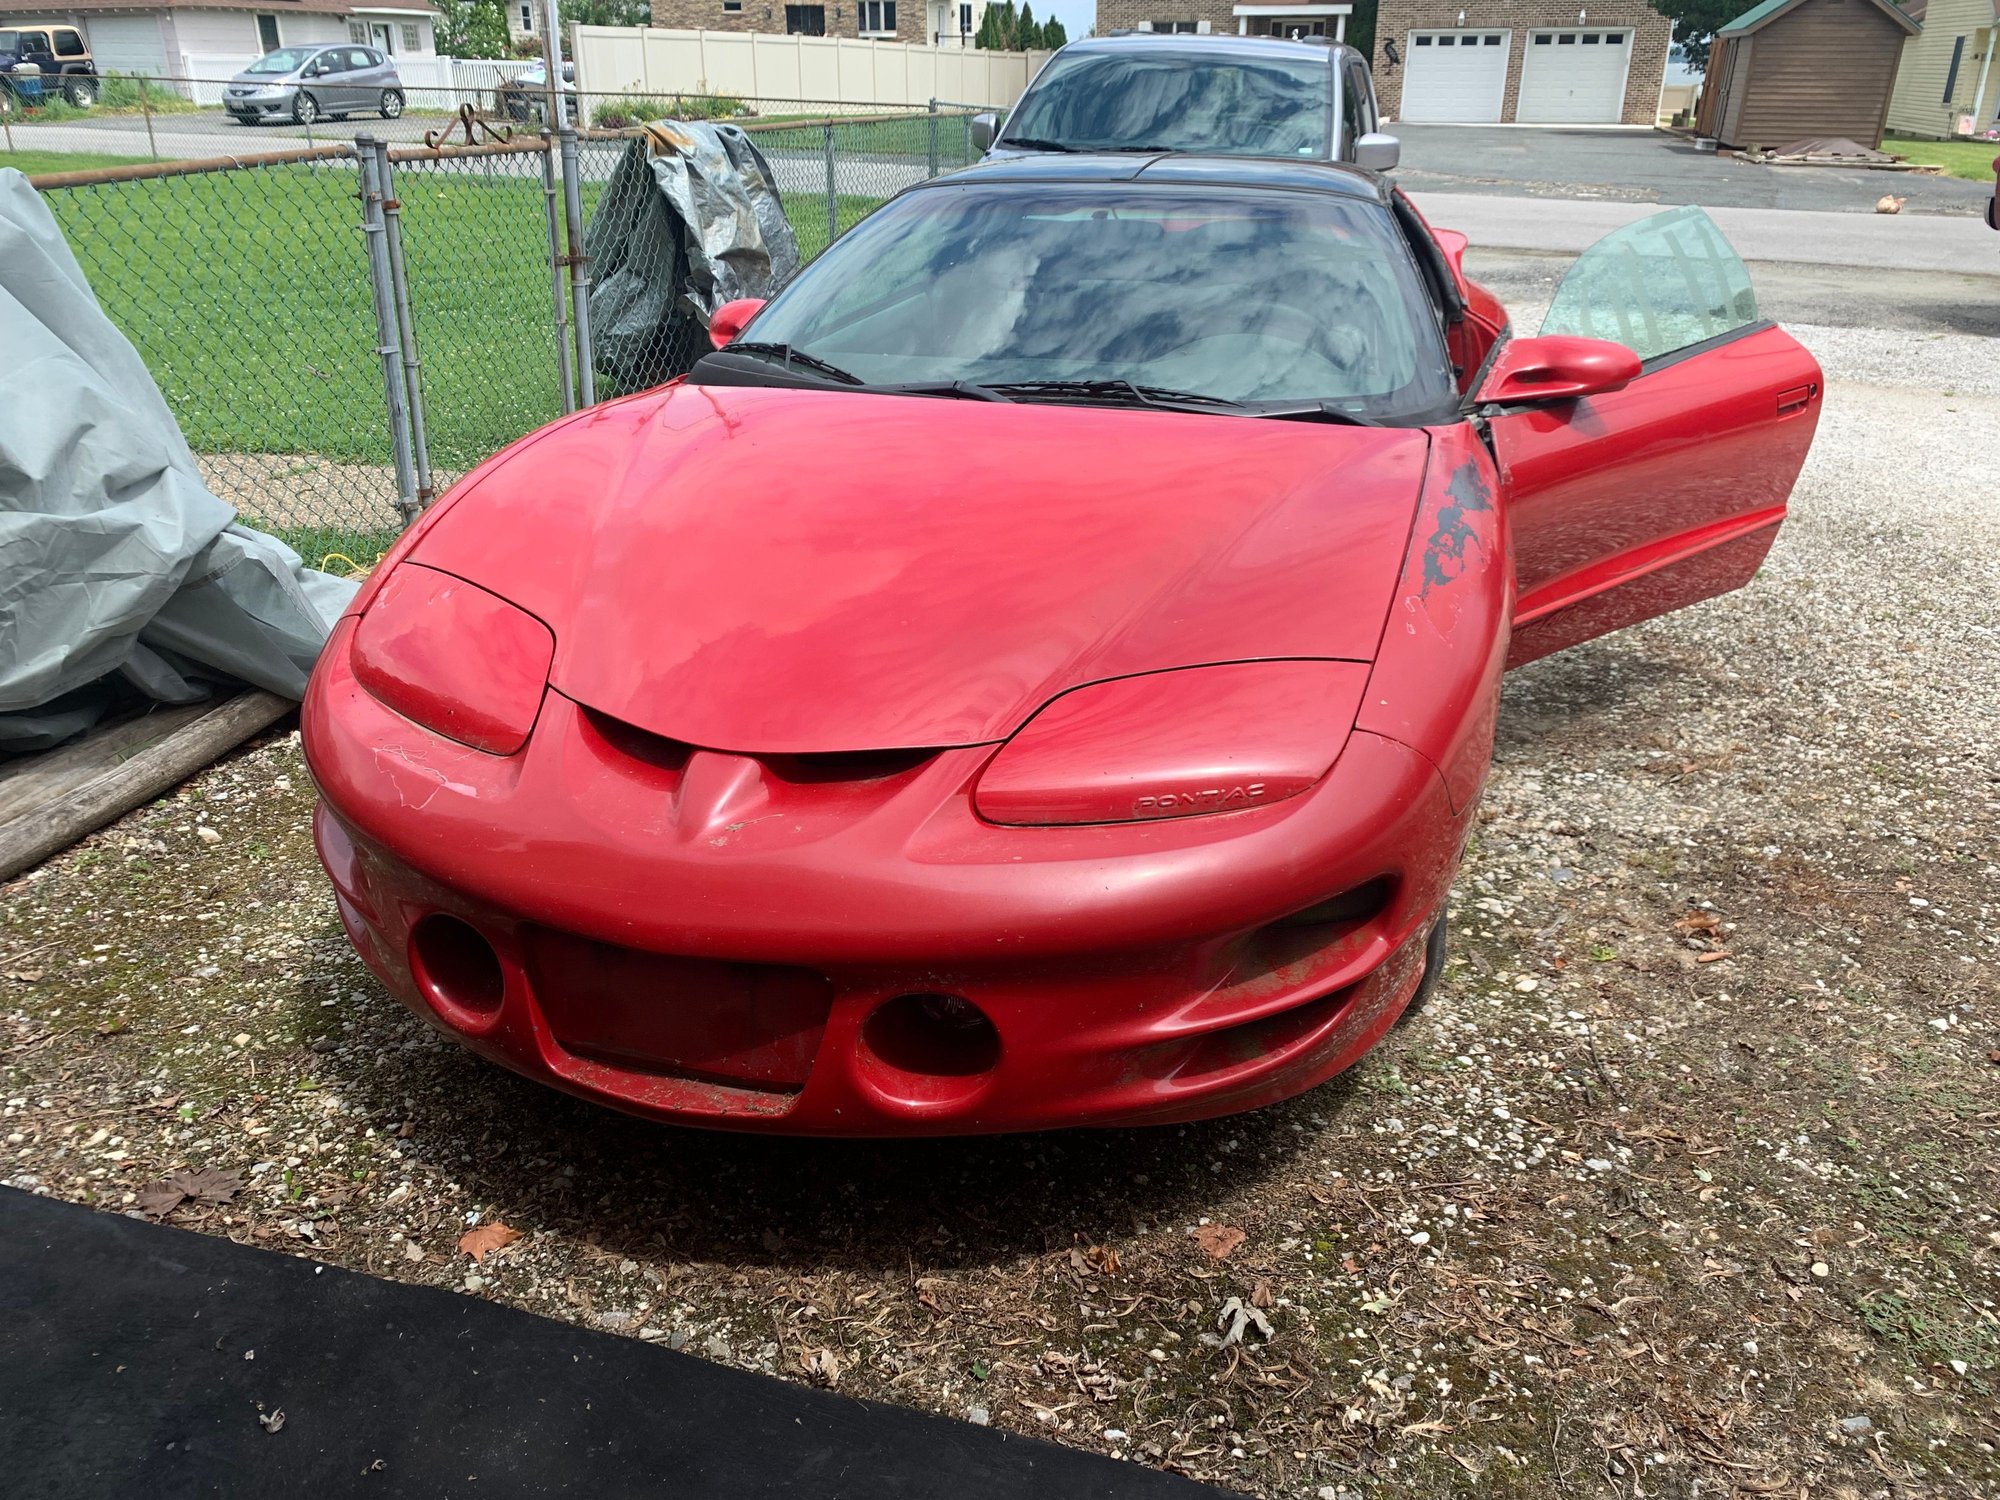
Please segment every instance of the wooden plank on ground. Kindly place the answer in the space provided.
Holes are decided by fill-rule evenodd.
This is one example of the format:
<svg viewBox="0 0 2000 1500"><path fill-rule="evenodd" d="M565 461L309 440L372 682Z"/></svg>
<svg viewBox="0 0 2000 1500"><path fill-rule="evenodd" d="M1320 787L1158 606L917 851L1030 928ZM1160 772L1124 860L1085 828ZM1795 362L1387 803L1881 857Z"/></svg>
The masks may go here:
<svg viewBox="0 0 2000 1500"><path fill-rule="evenodd" d="M37 864L145 802L158 797L295 708L293 701L254 689L222 701L159 710L103 729L72 745L19 761L0 772L0 881Z"/></svg>

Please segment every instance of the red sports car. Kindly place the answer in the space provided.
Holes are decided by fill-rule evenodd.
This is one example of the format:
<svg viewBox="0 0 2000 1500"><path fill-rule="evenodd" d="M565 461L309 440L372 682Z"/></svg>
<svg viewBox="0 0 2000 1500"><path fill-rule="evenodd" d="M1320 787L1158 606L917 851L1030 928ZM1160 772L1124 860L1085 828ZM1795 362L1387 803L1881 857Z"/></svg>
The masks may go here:
<svg viewBox="0 0 2000 1500"><path fill-rule="evenodd" d="M1189 1120L1262 1105L1317 1085L1358 1059L1439 969L1446 899L1486 776L1502 669L1746 583L1771 545L1817 420L1821 374L1808 352L1758 315L1745 270L1698 210L1676 210L1620 231L1577 262L1538 337L1511 337L1500 305L1460 270L1463 237L1433 230L1380 178L1334 164L1067 154L990 164L908 190L840 240L767 305L729 304L712 321L717 349L678 382L574 415L499 453L426 514L377 570L327 644L304 709L304 746L321 794L316 839L353 945L402 1001L481 1055L604 1105L689 1124L820 1134L946 1133Z"/></svg>

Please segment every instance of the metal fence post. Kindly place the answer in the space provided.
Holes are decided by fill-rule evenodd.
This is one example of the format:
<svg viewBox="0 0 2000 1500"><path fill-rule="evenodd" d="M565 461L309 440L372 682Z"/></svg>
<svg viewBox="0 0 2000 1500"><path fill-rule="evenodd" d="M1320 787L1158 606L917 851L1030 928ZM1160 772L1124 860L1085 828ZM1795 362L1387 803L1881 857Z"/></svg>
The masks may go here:
<svg viewBox="0 0 2000 1500"><path fill-rule="evenodd" d="M826 184L828 245L832 244L838 235L838 206L834 128L832 123L822 125Z"/></svg>
<svg viewBox="0 0 2000 1500"><path fill-rule="evenodd" d="M540 133L544 148L541 162L557 353L563 409L566 414L576 410L570 324L565 291L562 244L564 211L559 201L555 170L556 149L552 132L545 127Z"/></svg>
<svg viewBox="0 0 2000 1500"><path fill-rule="evenodd" d="M928 134L927 167L927 176L934 178L940 173L939 122L938 118L939 102L935 97L928 100L928 111L927 130Z"/></svg>
<svg viewBox="0 0 2000 1500"><path fill-rule="evenodd" d="M400 365L401 347L396 325L396 309L387 247L382 185L372 137L359 136L354 146L360 175L364 240L366 245L377 332L377 351L382 360L385 396L398 488L398 511L406 527L418 513L414 467L402 370Z"/></svg>
<svg viewBox="0 0 2000 1500"><path fill-rule="evenodd" d="M422 375L401 234L401 204L396 194L389 142L378 140L373 143L386 232L384 237L388 256L409 418L409 435L412 451L418 509L427 508L434 497L426 433Z"/></svg>
<svg viewBox="0 0 2000 1500"><path fill-rule="evenodd" d="M580 190L580 165L575 127L562 123L556 131L560 150L572 312L577 348L578 403L585 407L595 405L594 362L588 307L589 283L589 258L586 252Z"/></svg>

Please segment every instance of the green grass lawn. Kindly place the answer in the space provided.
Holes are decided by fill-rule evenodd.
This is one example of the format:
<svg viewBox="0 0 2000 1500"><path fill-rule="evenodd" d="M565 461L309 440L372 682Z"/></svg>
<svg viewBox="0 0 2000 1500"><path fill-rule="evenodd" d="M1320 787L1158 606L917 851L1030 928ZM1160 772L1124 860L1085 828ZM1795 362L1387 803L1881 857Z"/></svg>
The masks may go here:
<svg viewBox="0 0 2000 1500"><path fill-rule="evenodd" d="M134 164L151 161L148 157L109 154L34 150L0 151L0 168L13 168L31 176L45 173L79 171Z"/></svg>
<svg viewBox="0 0 2000 1500"><path fill-rule="evenodd" d="M382 506L393 497L382 366L350 164L296 164L51 191L46 197L109 316L137 345L197 454L297 455L298 463L248 461L256 485L295 485L304 496L280 531L312 561L334 551L364 562L381 551ZM562 412L540 175L521 175L518 157L402 164L395 178L422 366L432 469L458 473ZM784 205L808 260L827 244L826 199L809 193L787 196ZM843 193L836 203L842 232L879 204L874 197ZM61 154L50 169L73 169L89 160ZM594 205L598 184L585 193L586 215Z"/></svg>
<svg viewBox="0 0 2000 1500"><path fill-rule="evenodd" d="M1949 176L1991 183L1994 179L1994 161L2000 154L2000 141L1953 141L1945 142L1889 137L1884 139L1881 149L1916 164L1941 167Z"/></svg>

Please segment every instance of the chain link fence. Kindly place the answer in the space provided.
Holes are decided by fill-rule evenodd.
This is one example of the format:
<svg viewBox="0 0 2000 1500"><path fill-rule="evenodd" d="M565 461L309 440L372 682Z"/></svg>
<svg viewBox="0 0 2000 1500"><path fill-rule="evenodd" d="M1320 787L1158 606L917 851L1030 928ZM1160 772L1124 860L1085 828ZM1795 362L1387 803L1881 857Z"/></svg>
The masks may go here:
<svg viewBox="0 0 2000 1500"><path fill-rule="evenodd" d="M251 524L278 533L314 563L372 560L422 505L496 448L600 395L586 327L590 275L584 230L634 130L517 131L502 141L483 115L467 114L455 128L478 143L396 144L359 129L355 138L239 160L225 156L50 173L34 176L109 317L133 340L175 412L211 486ZM966 110L738 120L769 161L805 261L881 202L910 184L977 159ZM684 369L700 350L681 349L671 363Z"/></svg>

